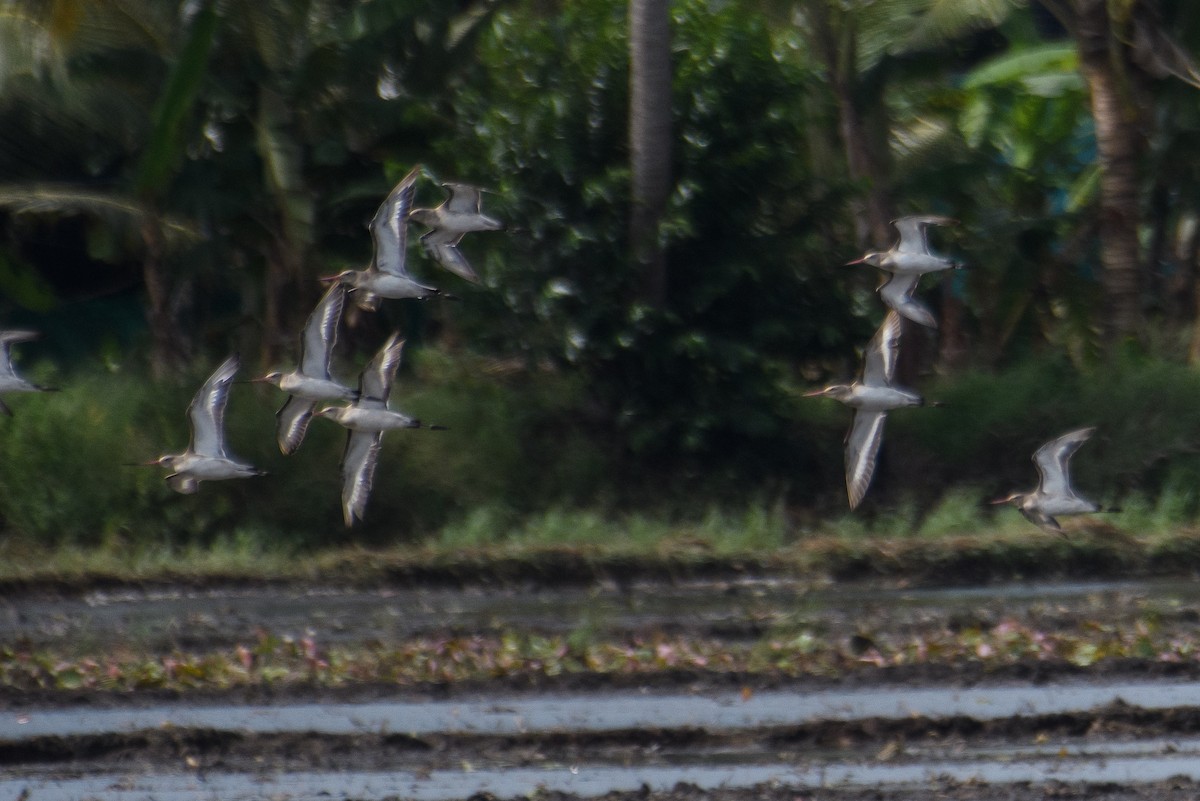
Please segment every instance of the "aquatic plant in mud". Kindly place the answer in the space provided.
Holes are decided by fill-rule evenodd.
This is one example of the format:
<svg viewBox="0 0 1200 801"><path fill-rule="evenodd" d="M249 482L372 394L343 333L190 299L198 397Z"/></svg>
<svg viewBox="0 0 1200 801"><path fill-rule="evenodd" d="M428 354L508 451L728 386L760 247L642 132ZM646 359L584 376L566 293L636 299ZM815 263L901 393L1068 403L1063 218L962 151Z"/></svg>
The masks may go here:
<svg viewBox="0 0 1200 801"><path fill-rule="evenodd" d="M617 676L641 675L676 671L770 677L834 676L857 670L894 666L983 664L986 668L1032 662L1057 662L1085 668L1113 658L1171 662L1200 661L1200 632L1162 629L1151 615L1127 624L1085 622L1071 631L1046 631L1009 617L991 625L952 630L948 627L912 635L861 633L832 640L807 629L777 632L751 645L658 633L587 639L574 634L545 635L516 632L482 635L423 636L396 644L326 645L312 631L299 637L260 631L254 639L230 648L197 653L180 651L150 656L127 650L71 658L52 651L13 646L0 647L0 688L61 690L228 689L233 687L307 685L334 686L383 682L405 686L522 677L551 677L569 673Z"/></svg>

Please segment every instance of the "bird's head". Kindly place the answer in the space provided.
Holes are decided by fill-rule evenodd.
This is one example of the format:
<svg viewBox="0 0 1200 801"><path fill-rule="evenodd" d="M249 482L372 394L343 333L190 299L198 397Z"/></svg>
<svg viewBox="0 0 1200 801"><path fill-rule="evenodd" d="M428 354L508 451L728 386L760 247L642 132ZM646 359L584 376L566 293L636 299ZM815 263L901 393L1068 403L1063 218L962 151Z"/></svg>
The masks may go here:
<svg viewBox="0 0 1200 801"><path fill-rule="evenodd" d="M853 394L853 390L850 385L840 384L835 384L824 388L803 393L803 397L827 397L842 401L849 399Z"/></svg>
<svg viewBox="0 0 1200 801"><path fill-rule="evenodd" d="M334 275L325 276L319 277L319 281L326 283L334 283L334 282L347 284L352 283L352 277L355 272L354 270L344 270Z"/></svg>
<svg viewBox="0 0 1200 801"><path fill-rule="evenodd" d="M993 505L1010 504L1018 507L1025 496L1025 493L1013 493L1004 497L991 500L989 503Z"/></svg>
<svg viewBox="0 0 1200 801"><path fill-rule="evenodd" d="M858 259L847 262L846 266L861 264L866 264L877 268L882 265L887 254L884 252L872 251L865 254Z"/></svg>
<svg viewBox="0 0 1200 801"><path fill-rule="evenodd" d="M179 458L179 455L167 454L148 461L135 463L136 466L153 467L162 467L173 470L173 466Z"/></svg>

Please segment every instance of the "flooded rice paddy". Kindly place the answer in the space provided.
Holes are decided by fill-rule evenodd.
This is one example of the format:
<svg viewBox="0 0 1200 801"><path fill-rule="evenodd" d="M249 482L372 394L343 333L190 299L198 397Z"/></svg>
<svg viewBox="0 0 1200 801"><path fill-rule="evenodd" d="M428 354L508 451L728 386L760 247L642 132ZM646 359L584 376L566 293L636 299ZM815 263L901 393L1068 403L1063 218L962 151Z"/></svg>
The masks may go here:
<svg viewBox="0 0 1200 801"><path fill-rule="evenodd" d="M867 671L850 678L723 676L629 677L617 683L595 676L561 677L533 686L478 682L462 687L386 687L188 694L9 693L0 698L0 799L447 799L547 796L676 799L887 799L1200 798L1200 672L1194 660L1174 665L1125 659L1118 668L1045 669L1035 665L988 672L966 663L927 671ZM1191 581L1016 584L960 589L820 585L739 578L735 580L573 588L427 588L342 591L332 588L216 589L19 597L0 600L0 643L86 655L115 647L153 652L230 646L257 629L348 644L397 640L439 632L662 632L745 642L798 627L834 639L974 626L1011 618L1043 630L1151 624L1165 633L1191 633L1200 617L1200 585Z"/></svg>

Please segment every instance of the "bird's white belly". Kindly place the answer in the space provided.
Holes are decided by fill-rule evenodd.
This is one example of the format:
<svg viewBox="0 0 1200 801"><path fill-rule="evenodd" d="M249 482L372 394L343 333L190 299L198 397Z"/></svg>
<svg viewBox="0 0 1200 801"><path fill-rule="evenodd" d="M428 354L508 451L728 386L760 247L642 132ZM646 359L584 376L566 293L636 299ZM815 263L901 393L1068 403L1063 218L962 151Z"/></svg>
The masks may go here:
<svg viewBox="0 0 1200 801"><path fill-rule="evenodd" d="M380 296L393 299L412 298L419 298L430 294L429 289L406 277L389 274L377 274L369 279L359 283L358 288L365 290Z"/></svg>
<svg viewBox="0 0 1200 801"><path fill-rule="evenodd" d="M280 382L280 389L290 394L306 399L318 401L352 400L356 393L351 389L331 380L310 377L293 373L284 376Z"/></svg>
<svg viewBox="0 0 1200 801"><path fill-rule="evenodd" d="M188 462L187 467L176 472L185 473L198 480L216 480L244 476L251 472L252 468L228 459L213 457L196 457Z"/></svg>
<svg viewBox="0 0 1200 801"><path fill-rule="evenodd" d="M369 409L355 408L353 413L342 417L339 421L343 426L356 431L367 431L371 432L415 427L416 420L400 413L385 409Z"/></svg>
<svg viewBox="0 0 1200 801"><path fill-rule="evenodd" d="M0 377L0 393L17 392L34 391L37 389L22 378L8 376L10 377Z"/></svg>
<svg viewBox="0 0 1200 801"><path fill-rule="evenodd" d="M481 214L467 214L448 212L443 212L438 221L437 228L447 233L463 234L475 231L498 230L502 227L501 222Z"/></svg>
<svg viewBox="0 0 1200 801"><path fill-rule="evenodd" d="M891 255L890 264L886 267L892 272L914 274L921 274L949 269L955 265L952 260L930 254L897 252Z"/></svg>
<svg viewBox="0 0 1200 801"><path fill-rule="evenodd" d="M905 390L892 387L860 387L855 393L848 405L867 411L886 411L898 408L921 405L923 402L921 397L915 393Z"/></svg>
<svg viewBox="0 0 1200 801"><path fill-rule="evenodd" d="M1051 516L1090 513L1098 510L1098 505L1090 501L1076 497L1053 497L1044 499L1039 503L1039 507L1042 512Z"/></svg>

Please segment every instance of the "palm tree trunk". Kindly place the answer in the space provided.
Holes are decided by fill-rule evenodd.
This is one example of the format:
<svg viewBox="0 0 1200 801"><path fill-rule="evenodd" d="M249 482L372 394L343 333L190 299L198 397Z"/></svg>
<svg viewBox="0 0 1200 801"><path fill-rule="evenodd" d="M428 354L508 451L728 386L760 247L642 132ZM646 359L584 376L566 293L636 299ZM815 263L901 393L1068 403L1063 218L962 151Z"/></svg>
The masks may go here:
<svg viewBox="0 0 1200 801"><path fill-rule="evenodd" d="M258 149L264 164L264 180L270 188L276 204L275 224L264 245L264 255L266 263L264 325L261 356L265 364L274 362L290 340L303 317L303 304L296 303L305 266L305 256L312 244L315 213L315 202L304 181L302 148L292 132L294 122L285 98L278 92L264 85L259 89L259 105L256 129Z"/></svg>
<svg viewBox="0 0 1200 801"><path fill-rule="evenodd" d="M1100 237L1104 292L1106 300L1105 328L1106 340L1113 342L1138 337L1142 329L1140 248L1138 238L1139 209L1138 200L1138 165L1144 142L1136 117L1136 109L1123 92L1109 11L1105 0L1076 0L1077 38L1081 72L1090 91L1100 170Z"/></svg>
<svg viewBox="0 0 1200 801"><path fill-rule="evenodd" d="M641 270L641 298L658 307L665 301L667 285L667 265L659 237L659 228L671 189L671 70L669 4L667 0L629 0L630 57L630 135L632 204L630 220L630 250L633 261Z"/></svg>
<svg viewBox="0 0 1200 801"><path fill-rule="evenodd" d="M865 186L865 198L857 204L857 246L883 249L888 246L893 237L889 222L896 216L887 190L885 174L872 150L866 126L857 101L855 64L856 52L852 15L834 21L828 0L819 0L809 5L813 41L823 63L838 112L838 128L845 154L848 173L851 179Z"/></svg>
<svg viewBox="0 0 1200 801"><path fill-rule="evenodd" d="M148 301L147 321L151 336L150 364L152 375L156 378L166 377L178 366L182 350L179 340L179 334L171 309L169 286L163 265L163 239L156 213L148 213L142 224L142 236L145 249L142 265L143 279Z"/></svg>

